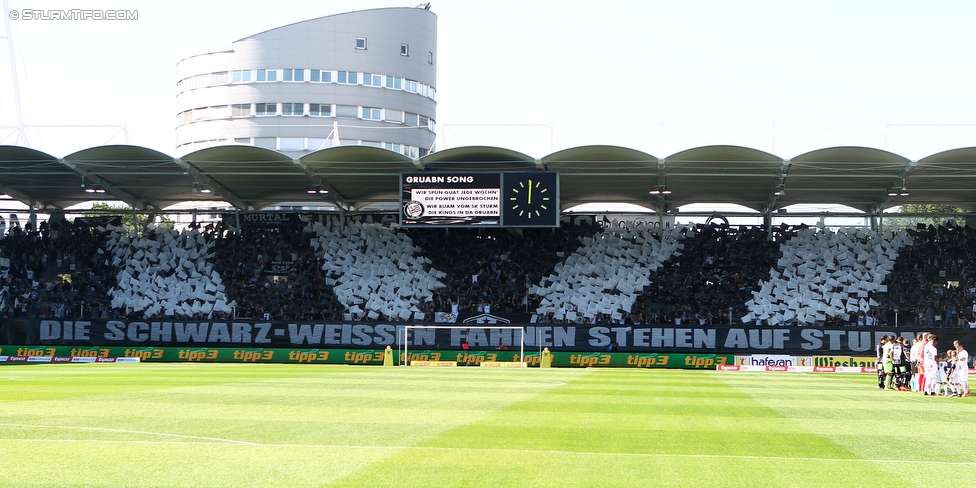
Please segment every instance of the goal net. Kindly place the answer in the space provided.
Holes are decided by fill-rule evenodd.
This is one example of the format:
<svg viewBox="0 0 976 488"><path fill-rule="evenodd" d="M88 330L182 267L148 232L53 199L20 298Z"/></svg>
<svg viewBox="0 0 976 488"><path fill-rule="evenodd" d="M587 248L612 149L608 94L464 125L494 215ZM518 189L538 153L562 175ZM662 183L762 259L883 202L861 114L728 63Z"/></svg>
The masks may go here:
<svg viewBox="0 0 976 488"><path fill-rule="evenodd" d="M439 349L445 356L460 352L476 353L490 351L494 352L501 348L518 350L518 361L521 367L525 368L525 327L511 326L473 327L469 326L444 326L405 325L397 327L397 343L399 347L399 365L410 365L411 357L411 350L422 350ZM469 349L465 350L462 346L464 342L468 343Z"/></svg>

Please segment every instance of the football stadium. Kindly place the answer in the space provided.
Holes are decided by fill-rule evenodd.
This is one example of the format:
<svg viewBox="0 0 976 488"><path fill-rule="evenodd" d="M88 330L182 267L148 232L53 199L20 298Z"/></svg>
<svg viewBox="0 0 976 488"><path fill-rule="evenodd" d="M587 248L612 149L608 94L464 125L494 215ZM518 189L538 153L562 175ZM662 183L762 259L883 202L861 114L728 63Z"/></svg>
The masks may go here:
<svg viewBox="0 0 976 488"><path fill-rule="evenodd" d="M98 144L60 157L24 144L0 144L0 192L5 195L0 239L0 486L917 486L976 478L976 449L970 448L976 404L968 394L976 327L976 147L958 147L915 158L871 147L829 146L788 157L739 145L706 145L660 155L618 145L577 145L536 157L499 145L435 147L436 17L425 3L415 8L374 9L297 22L235 41L232 47L186 57L178 65L177 156L135 144ZM696 205L714 202L723 209L702 211ZM827 204L832 211L802 209Z"/></svg>

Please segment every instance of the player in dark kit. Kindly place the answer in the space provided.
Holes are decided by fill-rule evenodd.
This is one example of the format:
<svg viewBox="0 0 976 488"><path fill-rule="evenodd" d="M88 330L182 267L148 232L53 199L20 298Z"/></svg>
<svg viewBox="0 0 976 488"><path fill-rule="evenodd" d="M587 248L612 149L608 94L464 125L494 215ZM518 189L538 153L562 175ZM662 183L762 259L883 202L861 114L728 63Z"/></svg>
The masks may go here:
<svg viewBox="0 0 976 488"><path fill-rule="evenodd" d="M908 390L907 383L907 370L908 350L900 338L894 337L891 356L894 379L894 388L900 391Z"/></svg>
<svg viewBox="0 0 976 488"><path fill-rule="evenodd" d="M878 378L878 389L885 389L885 382L886 374L884 369L883 352L883 347L888 336L882 336L879 342L876 346L876 366Z"/></svg>

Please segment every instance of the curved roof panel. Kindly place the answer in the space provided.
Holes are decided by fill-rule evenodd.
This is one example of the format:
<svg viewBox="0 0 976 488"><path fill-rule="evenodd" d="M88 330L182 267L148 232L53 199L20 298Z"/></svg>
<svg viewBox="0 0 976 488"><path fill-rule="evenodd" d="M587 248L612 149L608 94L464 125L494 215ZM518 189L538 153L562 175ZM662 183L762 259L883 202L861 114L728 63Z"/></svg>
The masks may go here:
<svg viewBox="0 0 976 488"><path fill-rule="evenodd" d="M343 146L312 152L296 160L278 151L234 144L204 149L176 158L142 146L112 145L85 149L62 158L24 147L0 145L0 192L42 211L59 209L92 200L121 200L138 209L152 211L190 200L226 201L243 210L255 210L283 202L321 201L351 209L399 203L399 174L414 171L558 171L563 209L583 203L626 203L667 210L693 203L735 203L761 212L798 204L842 204L867 213L907 203L943 203L976 212L976 147L954 149L929 156L917 162L883 150L859 147L833 147L810 152L787 161L763 151L735 146L709 146L683 151L663 159L626 147L594 145L565 149L538 160L516 151L495 147L460 147L437 152L417 160L384 149L361 146ZM85 186L105 189L105 195L86 193ZM888 196L889 190L906 188L908 195ZM648 191L665 187L672 193L652 195ZM310 188L326 189L328 193L307 194ZM786 194L775 195L782 184Z"/></svg>
<svg viewBox="0 0 976 488"><path fill-rule="evenodd" d="M952 205L970 211L976 211L976 147L968 147L943 152L921 159L912 170L908 182L909 196L898 198L897 204L906 203L935 203Z"/></svg>
<svg viewBox="0 0 976 488"><path fill-rule="evenodd" d="M849 206L866 212L899 204L890 202L888 190L894 187L900 188L913 163L906 158L884 150L861 147L833 147L813 151L797 156L790 161L789 174L785 181L786 195L778 202L783 206L794 204L840 204Z"/></svg>
<svg viewBox="0 0 976 488"><path fill-rule="evenodd" d="M586 203L603 202L629 203L652 209L656 208L657 200L651 198L648 192L659 185L659 158L646 153L620 146L592 145L572 148L553 153L541 160L545 169L560 172L560 200L563 209Z"/></svg>
<svg viewBox="0 0 976 488"><path fill-rule="evenodd" d="M77 198L87 197L78 174L62 164L58 158L43 152L24 147L0 145L0 192L29 205L33 202L37 208L62 208Z"/></svg>
<svg viewBox="0 0 976 488"><path fill-rule="evenodd" d="M668 199L668 209L692 203L736 203L758 211L762 210L771 204L771 197L780 179L783 168L783 159L760 150L736 146L705 146L679 152L665 159L665 183L672 192Z"/></svg>
<svg viewBox="0 0 976 488"><path fill-rule="evenodd" d="M300 158L299 163L307 172L312 179L312 185L320 185L331 193L328 199L346 208L359 209L369 205L378 203L399 202L399 175L403 172L417 171L417 167L413 159L396 152L379 148L359 146L340 146L311 153Z"/></svg>
<svg viewBox="0 0 976 488"><path fill-rule="evenodd" d="M134 207L140 209L160 209L171 204L187 200L191 189L191 182L187 180L183 170L171 156L145 147L128 145L109 145L85 149L66 156L63 160L64 164L77 173L85 177L86 184L99 186L108 193Z"/></svg>
<svg viewBox="0 0 976 488"><path fill-rule="evenodd" d="M240 208L252 210L261 208L284 201L296 201L295 194L304 194L312 179L289 156L273 150L250 146L228 145L202 149L185 155L180 159L180 163L199 184L209 186L216 194L214 198L219 197Z"/></svg>
<svg viewBox="0 0 976 488"><path fill-rule="evenodd" d="M532 171L538 169L534 158L516 151L497 147L483 146L466 146L434 152L420 159L420 166L427 171Z"/></svg>

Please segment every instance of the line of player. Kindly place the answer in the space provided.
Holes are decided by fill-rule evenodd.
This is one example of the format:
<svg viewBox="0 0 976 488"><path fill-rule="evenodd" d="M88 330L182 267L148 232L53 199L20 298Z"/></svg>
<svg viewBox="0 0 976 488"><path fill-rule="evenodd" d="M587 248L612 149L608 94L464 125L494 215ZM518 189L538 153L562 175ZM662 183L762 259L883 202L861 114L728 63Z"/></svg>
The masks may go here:
<svg viewBox="0 0 976 488"><path fill-rule="evenodd" d="M939 354L937 346L939 339L934 333L918 333L914 341L892 335L883 337L876 347L878 366L878 389L887 389L920 392L927 396L969 397L969 354L958 340L953 342L953 348Z"/></svg>

